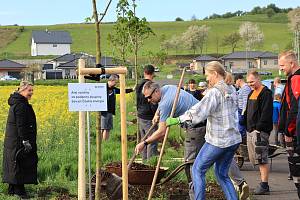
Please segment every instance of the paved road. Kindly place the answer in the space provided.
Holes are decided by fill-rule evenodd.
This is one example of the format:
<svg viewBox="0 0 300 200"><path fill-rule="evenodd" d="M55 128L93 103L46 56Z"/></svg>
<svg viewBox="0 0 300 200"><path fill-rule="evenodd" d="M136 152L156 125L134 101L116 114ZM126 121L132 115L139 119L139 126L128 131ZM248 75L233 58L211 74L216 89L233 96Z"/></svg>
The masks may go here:
<svg viewBox="0 0 300 200"><path fill-rule="evenodd" d="M253 195L250 200L298 200L297 191L293 182L293 181L287 179L289 170L288 167L287 159L286 155L280 155L272 159L272 164L269 179L270 191L270 195ZM241 169L242 173L245 177L250 187L250 191L251 189L252 193L260 181L258 167L254 168L249 162L245 162ZM271 133L270 142L272 143L273 138ZM278 152L281 150L277 150Z"/></svg>

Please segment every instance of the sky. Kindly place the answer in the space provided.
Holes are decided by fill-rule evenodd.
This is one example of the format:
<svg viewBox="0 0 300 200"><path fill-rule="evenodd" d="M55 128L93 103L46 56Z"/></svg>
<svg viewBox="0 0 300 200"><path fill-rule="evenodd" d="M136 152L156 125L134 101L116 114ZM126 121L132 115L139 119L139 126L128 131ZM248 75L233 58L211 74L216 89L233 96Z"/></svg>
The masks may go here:
<svg viewBox="0 0 300 200"><path fill-rule="evenodd" d="M284 8L292 7L293 8L300 6L300 0L275 0L271 1L265 0L182 0L136 0L137 7L136 12L138 17L146 17L147 21L174 21L177 16L185 20L190 20L194 14L197 19L201 19L214 13L221 14L228 12L234 12L238 10L246 11L250 11L253 7L258 6L262 7L272 3L276 4L277 7ZM9 25L13 24L24 25L50 25L55 24L78 23L84 22L86 17L90 17L92 14L92 0L0 0L0 25ZM115 11L118 0L113 0L107 14L104 18L103 22L112 22L116 20L116 15ZM97 0L98 13L103 12L108 0Z"/></svg>

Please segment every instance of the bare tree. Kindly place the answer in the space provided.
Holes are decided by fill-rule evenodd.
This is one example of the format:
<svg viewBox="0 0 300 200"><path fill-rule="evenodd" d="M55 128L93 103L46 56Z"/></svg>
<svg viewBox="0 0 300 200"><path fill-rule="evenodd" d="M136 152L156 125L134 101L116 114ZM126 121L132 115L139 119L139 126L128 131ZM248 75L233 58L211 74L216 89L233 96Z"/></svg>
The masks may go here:
<svg viewBox="0 0 300 200"><path fill-rule="evenodd" d="M97 112L96 123L96 179L95 194L95 198L96 200L100 200L101 180L101 175L100 171L101 167L101 145L102 141L101 124L101 112ZM96 32L96 62L99 63L101 62L101 50L100 41L101 37L100 33L100 26L101 22L106 14L110 5L112 1L113 0L109 0L109 1L103 13L100 13L100 18L99 18L97 10L97 5L96 0L92 0L93 8L93 15L92 17L94 20Z"/></svg>
<svg viewBox="0 0 300 200"><path fill-rule="evenodd" d="M39 79L40 77L39 78L39 73L41 73L42 69L41 65L37 64L38 63L34 63L32 64L26 65L28 66L24 69L23 73L24 75L24 79L29 81L33 83L33 85L36 78Z"/></svg>
<svg viewBox="0 0 300 200"><path fill-rule="evenodd" d="M199 47L202 55L204 45L208 37L209 27L205 25L200 26L194 25L193 25L189 27L187 31L183 33L182 38L182 39L184 42L187 49L192 50L193 50L194 55L196 51Z"/></svg>

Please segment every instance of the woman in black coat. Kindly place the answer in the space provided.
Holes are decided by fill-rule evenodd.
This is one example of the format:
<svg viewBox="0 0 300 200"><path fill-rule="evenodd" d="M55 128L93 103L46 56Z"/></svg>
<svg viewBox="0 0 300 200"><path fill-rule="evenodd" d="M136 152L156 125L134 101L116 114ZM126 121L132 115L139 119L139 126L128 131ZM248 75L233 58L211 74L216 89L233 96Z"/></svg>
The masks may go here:
<svg viewBox="0 0 300 200"><path fill-rule="evenodd" d="M17 195L23 198L27 196L24 186L24 184L37 184L37 165L38 161L36 139L37 130L36 125L36 119L34 111L32 107L28 102L31 98L33 94L33 86L31 83L23 81L17 91L10 95L8 102L10 106L7 122L4 142L3 159L3 182L9 184L8 191L9 195Z"/></svg>

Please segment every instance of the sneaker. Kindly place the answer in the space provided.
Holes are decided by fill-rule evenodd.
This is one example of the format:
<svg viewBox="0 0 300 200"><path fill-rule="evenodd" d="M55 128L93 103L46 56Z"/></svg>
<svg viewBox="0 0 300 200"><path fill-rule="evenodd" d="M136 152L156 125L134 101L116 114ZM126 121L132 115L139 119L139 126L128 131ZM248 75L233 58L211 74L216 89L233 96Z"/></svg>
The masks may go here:
<svg viewBox="0 0 300 200"><path fill-rule="evenodd" d="M250 193L250 190L248 184L244 181L243 180L242 184L239 185L239 190L240 198L241 200L245 200L249 197Z"/></svg>
<svg viewBox="0 0 300 200"><path fill-rule="evenodd" d="M289 180L293 180L293 178L289 172L288 179Z"/></svg>
<svg viewBox="0 0 300 200"><path fill-rule="evenodd" d="M267 188L263 188L260 183L255 190L254 193L256 195L269 195L270 194L269 185Z"/></svg>

